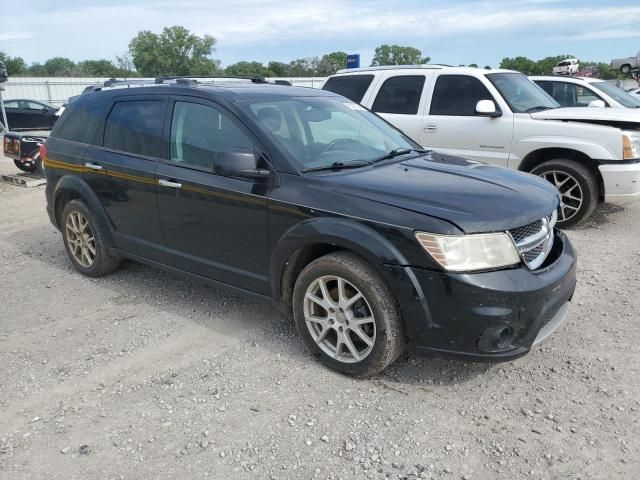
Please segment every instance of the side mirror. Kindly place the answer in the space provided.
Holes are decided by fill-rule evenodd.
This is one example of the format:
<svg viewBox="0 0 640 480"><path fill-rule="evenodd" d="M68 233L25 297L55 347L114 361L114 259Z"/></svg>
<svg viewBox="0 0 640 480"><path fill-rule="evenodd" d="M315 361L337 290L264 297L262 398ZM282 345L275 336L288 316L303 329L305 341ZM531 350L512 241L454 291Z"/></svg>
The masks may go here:
<svg viewBox="0 0 640 480"><path fill-rule="evenodd" d="M606 107L606 105L604 101L599 99L598 100L594 100L589 103L588 106L589 107L596 107L601 108Z"/></svg>
<svg viewBox="0 0 640 480"><path fill-rule="evenodd" d="M497 110L496 105L493 100L481 100L477 103L475 111L477 115L481 116L494 117L498 117L503 114Z"/></svg>
<svg viewBox="0 0 640 480"><path fill-rule="evenodd" d="M259 179L270 177L270 170L258 168L258 158L253 151L245 149L239 149L230 151L220 152L216 155L214 166L214 172L223 175L235 177Z"/></svg>

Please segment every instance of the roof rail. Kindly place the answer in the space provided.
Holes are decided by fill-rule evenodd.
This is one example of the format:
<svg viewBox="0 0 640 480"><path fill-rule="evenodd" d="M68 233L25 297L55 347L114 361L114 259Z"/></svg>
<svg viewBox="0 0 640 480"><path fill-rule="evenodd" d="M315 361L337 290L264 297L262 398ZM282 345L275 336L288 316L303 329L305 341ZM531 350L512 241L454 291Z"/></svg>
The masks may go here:
<svg viewBox="0 0 640 480"><path fill-rule="evenodd" d="M163 76L159 76L155 78L155 84L161 84L173 80L194 80L195 83L197 83L197 79L209 79L213 80L218 79L235 79L248 80L254 83L267 83L267 80L263 77L258 75L252 76L238 76L216 75L195 75L173 76L165 75Z"/></svg>
<svg viewBox="0 0 640 480"><path fill-rule="evenodd" d="M337 71L338 74L343 73L384 70L397 69L439 69L445 67L450 67L450 65L438 64L417 64L415 65L393 65L375 66L355 68L343 69Z"/></svg>

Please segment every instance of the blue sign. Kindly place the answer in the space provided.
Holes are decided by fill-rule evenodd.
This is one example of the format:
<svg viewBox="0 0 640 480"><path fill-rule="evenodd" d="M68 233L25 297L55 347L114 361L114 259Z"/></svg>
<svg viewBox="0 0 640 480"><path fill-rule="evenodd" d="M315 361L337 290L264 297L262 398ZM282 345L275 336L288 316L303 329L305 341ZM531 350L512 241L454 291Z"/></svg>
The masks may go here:
<svg viewBox="0 0 640 480"><path fill-rule="evenodd" d="M359 68L360 66L360 55L358 54L350 54L348 55L347 56L347 68Z"/></svg>

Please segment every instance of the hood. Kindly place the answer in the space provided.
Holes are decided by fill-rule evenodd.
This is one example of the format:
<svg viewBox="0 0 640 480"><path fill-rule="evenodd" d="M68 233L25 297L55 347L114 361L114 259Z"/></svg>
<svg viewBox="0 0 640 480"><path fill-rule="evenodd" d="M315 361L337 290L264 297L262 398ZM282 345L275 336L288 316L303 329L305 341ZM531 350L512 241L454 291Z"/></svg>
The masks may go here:
<svg viewBox="0 0 640 480"><path fill-rule="evenodd" d="M625 108L567 107L565 108L558 108L532 113L531 117L535 119L547 120L584 121L609 122L622 122L627 123L632 122L640 124L640 109Z"/></svg>
<svg viewBox="0 0 640 480"><path fill-rule="evenodd" d="M481 163L453 156L431 152L425 155L403 161L385 162L369 167L322 175L322 180L327 188L344 195L352 196L442 219L454 224L466 233L502 231L526 225L549 215L558 206L558 196L555 187L541 178L514 170Z"/></svg>

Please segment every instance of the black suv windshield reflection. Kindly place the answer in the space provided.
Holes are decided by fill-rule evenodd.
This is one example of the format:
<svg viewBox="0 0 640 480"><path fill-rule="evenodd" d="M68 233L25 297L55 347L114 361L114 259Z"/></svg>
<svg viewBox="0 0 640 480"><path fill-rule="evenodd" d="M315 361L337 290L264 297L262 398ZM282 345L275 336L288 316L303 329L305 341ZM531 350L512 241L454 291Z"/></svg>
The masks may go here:
<svg viewBox="0 0 640 480"><path fill-rule="evenodd" d="M523 75L518 73L495 73L486 75L487 77L499 92L514 113L529 113L556 108L560 106L555 100L540 87Z"/></svg>
<svg viewBox="0 0 640 480"><path fill-rule="evenodd" d="M413 149L421 148L407 137L361 106L344 98L318 97L294 97L285 99L272 99L247 102L243 107L248 114L254 116L257 122L274 140L285 148L296 160L303 171L315 171L336 165L364 166L398 149Z"/></svg>

